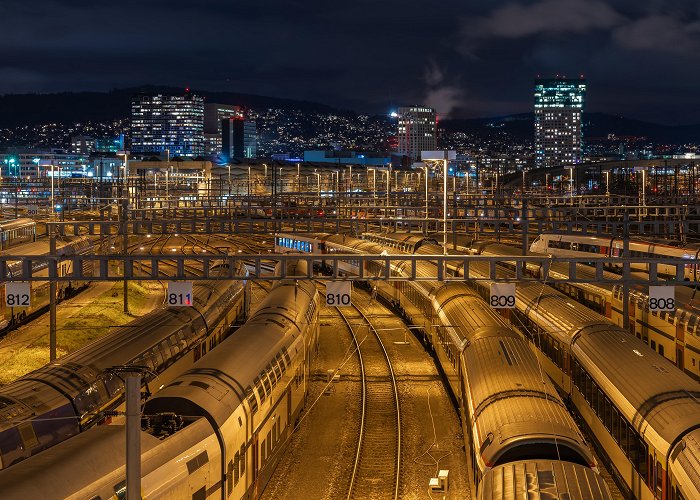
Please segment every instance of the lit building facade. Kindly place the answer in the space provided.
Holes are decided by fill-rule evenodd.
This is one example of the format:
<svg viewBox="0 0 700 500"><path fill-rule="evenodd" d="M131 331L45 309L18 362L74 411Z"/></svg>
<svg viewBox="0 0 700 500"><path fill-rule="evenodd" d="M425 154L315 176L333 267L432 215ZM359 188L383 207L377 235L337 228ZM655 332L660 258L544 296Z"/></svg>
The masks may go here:
<svg viewBox="0 0 700 500"><path fill-rule="evenodd" d="M437 123L437 119L435 110L431 108L416 106L410 107L399 107L397 112L398 118L398 145L397 149L398 153L409 157L413 160L420 160L421 151L433 151L437 149L436 133Z"/></svg>
<svg viewBox="0 0 700 500"><path fill-rule="evenodd" d="M131 132L131 153L161 153L168 150L171 156L196 156L204 154L204 98L186 91L185 95L138 94L132 97Z"/></svg>
<svg viewBox="0 0 700 500"><path fill-rule="evenodd" d="M254 121L232 118L222 120L222 131L221 135L222 141L222 156L224 160L228 162L233 158L253 158L257 157L257 135L256 124Z"/></svg>
<svg viewBox="0 0 700 500"><path fill-rule="evenodd" d="M583 135L582 118L585 100L586 84L584 79L577 79L554 78L555 79L539 79L535 80L534 103L535 150L535 165L537 168L581 163Z"/></svg>

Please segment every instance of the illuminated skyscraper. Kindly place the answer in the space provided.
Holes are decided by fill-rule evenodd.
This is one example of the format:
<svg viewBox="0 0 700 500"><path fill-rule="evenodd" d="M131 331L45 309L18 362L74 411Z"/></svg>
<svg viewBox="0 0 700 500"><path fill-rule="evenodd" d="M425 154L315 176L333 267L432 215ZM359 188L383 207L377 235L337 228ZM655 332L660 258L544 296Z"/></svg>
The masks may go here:
<svg viewBox="0 0 700 500"><path fill-rule="evenodd" d="M535 146L535 163L537 167L546 167L579 163L581 159L583 134L582 121L586 84L584 79L576 79L557 78L553 79L535 79L534 106Z"/></svg>
<svg viewBox="0 0 700 500"><path fill-rule="evenodd" d="M234 118L228 118L221 121L222 135L222 157L227 161L231 161L232 158L255 158L257 155L257 143L256 122L247 120Z"/></svg>
<svg viewBox="0 0 700 500"><path fill-rule="evenodd" d="M131 151L135 153L161 153L168 149L171 156L196 156L204 154L204 139L203 135L204 99L187 91L184 95L164 95L136 94L132 98L131 133Z"/></svg>
<svg viewBox="0 0 700 500"><path fill-rule="evenodd" d="M437 149L436 140L436 113L434 109L425 107L415 106L411 107L398 107L398 153L407 155L413 160L420 160L421 151L433 151Z"/></svg>

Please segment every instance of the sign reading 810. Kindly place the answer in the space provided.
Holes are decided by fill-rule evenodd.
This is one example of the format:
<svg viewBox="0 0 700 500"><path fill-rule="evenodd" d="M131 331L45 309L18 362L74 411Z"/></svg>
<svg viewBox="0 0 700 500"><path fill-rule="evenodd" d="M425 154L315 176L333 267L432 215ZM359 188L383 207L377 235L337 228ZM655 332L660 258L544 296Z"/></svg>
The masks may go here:
<svg viewBox="0 0 700 500"><path fill-rule="evenodd" d="M351 298L352 283L349 281L336 281L326 283L326 305L330 307L337 307L350 306L352 297Z"/></svg>

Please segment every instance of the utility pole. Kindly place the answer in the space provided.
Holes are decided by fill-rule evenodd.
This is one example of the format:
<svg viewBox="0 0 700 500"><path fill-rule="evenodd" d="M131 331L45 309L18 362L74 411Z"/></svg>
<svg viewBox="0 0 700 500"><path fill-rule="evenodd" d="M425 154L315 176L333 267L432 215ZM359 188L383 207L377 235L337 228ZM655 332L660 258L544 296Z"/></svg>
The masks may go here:
<svg viewBox="0 0 700 500"><path fill-rule="evenodd" d="M55 260L49 260L49 266L51 267L50 272L53 271L54 279L51 279L49 283L50 307L50 327L49 331L50 341L50 362L55 362L57 357L56 326L56 306L57 284L56 276L58 267ZM53 224L49 224L50 250L50 257L56 257L56 240L55 227Z"/></svg>
<svg viewBox="0 0 700 500"><path fill-rule="evenodd" d="M126 381L126 460L127 500L135 500L141 498L141 444L140 439L141 425L140 421L141 417L141 374L138 372L133 372L127 376Z"/></svg>
<svg viewBox="0 0 700 500"><path fill-rule="evenodd" d="M128 229L127 225L128 201L125 197L122 201L121 231L123 236L123 252L124 258L123 279L124 277L123 286L123 309L124 313L129 313L128 304L128 298L127 261L126 257L128 254Z"/></svg>

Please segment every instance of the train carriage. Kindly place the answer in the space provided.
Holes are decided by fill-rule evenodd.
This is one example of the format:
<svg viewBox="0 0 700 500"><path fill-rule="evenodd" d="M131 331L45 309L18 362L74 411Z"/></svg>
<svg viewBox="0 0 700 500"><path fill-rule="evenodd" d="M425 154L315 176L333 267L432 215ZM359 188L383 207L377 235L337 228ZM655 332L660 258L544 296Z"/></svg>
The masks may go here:
<svg viewBox="0 0 700 500"><path fill-rule="evenodd" d="M55 445L104 420L103 411L116 408L123 402L123 382L108 370L114 366L129 365L145 366L150 370L145 382L156 381L155 390L186 369L220 342L234 322L244 317L246 302L246 286L243 282L198 282L194 287L194 306L186 308L162 307L98 340L39 369L0 389L0 467L6 467Z"/></svg>

